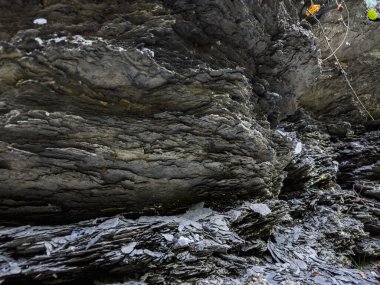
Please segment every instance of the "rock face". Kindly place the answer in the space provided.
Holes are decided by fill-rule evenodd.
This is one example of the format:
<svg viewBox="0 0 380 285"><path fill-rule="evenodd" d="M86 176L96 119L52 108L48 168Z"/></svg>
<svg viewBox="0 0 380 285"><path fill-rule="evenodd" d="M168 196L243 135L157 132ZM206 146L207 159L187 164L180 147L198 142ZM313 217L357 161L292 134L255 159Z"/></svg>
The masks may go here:
<svg viewBox="0 0 380 285"><path fill-rule="evenodd" d="M201 204L196 205L184 214L172 216L143 217L133 220L120 216L89 220L69 225L2 227L0 231L0 280L5 280L5 284L30 284L33 280L46 284L76 284L80 283L95 284L242 284L274 285L301 282L305 284L376 284L376 277L380 276L376 271L363 267L380 256L380 241L369 235L368 230L375 236L379 234L379 204L368 199L364 199L340 187L335 181L338 169L329 135L324 132L307 128L317 123L309 118L296 115L295 121L280 125L286 132L302 131L302 149L297 148L297 153L287 169L293 178L291 190L288 180L281 196L294 195L283 200L247 201L234 206L231 210L220 212L206 208ZM356 255L359 265L353 260Z"/></svg>
<svg viewBox="0 0 380 285"><path fill-rule="evenodd" d="M380 278L377 261L380 255L379 156L379 111L377 71L378 23L367 22L361 1L346 0L342 13L336 11L336 1L314 0L323 7L315 17L304 18L308 1L303 5L299 1L209 0L168 0L158 1L0 0L0 284L237 284L275 285L292 284L376 284ZM336 52L355 90L373 117L372 121L346 86L344 74L338 76L322 32L322 25L332 47L344 43ZM345 37L340 18L350 24Z"/></svg>
<svg viewBox="0 0 380 285"><path fill-rule="evenodd" d="M319 73L318 60L319 51L312 33L297 25L297 10L292 1L279 2L225 1L129 1L123 4L113 1L2 1L1 43L0 160L0 211L2 221L22 219L61 222L117 213L140 214L170 213L200 200L213 200L252 196L269 198L279 194L284 176L283 169L290 160L291 148L288 141L271 130L266 119L275 124L277 119L295 111L295 101ZM21 22L14 26L13 19L21 17Z"/></svg>
<svg viewBox="0 0 380 285"><path fill-rule="evenodd" d="M315 82L308 93L300 99L300 105L312 110L316 114L325 118L334 118L338 117L342 120L358 123L371 119L359 102L348 85L338 66L332 51L333 50L343 67L352 86L365 107L374 119L380 119L380 109L379 80L380 72L378 68L380 60L380 52L379 47L380 39L378 22L373 22L367 19L367 9L364 1L346 0L344 4L344 10L340 13L336 8L336 3L331 3L324 8L320 15L320 24L314 23L311 30L319 39L322 61L322 75ZM334 1L318 1L324 3Z"/></svg>
<svg viewBox="0 0 380 285"><path fill-rule="evenodd" d="M133 275L147 274L145 281L151 284L176 284L186 280L193 281L209 274L209 280L218 280L219 276L228 276L229 272L240 269L247 261L243 258L235 258L230 253L238 250L263 252L266 248L265 243L257 237L267 237L273 224L277 222L288 208L285 203L277 201L270 204L246 203L232 211L221 213L215 212L198 204L182 216L161 217L143 217L134 221L119 217L64 226L48 227L21 227L16 229L1 231L2 253L16 252L19 257L29 255L25 260L9 258L0 263L0 279L20 281L38 280L46 284L84 279L91 280L95 268L99 268L98 275ZM249 229L255 228L261 224L266 224L258 231L253 232ZM229 265L217 271L218 263ZM246 243L243 238L251 239L251 243ZM30 246L24 247L19 245L29 243ZM157 273L149 273L154 267ZM27 252L34 252L32 258ZM10 237L12 242L6 242ZM51 272L56 272L55 278Z"/></svg>

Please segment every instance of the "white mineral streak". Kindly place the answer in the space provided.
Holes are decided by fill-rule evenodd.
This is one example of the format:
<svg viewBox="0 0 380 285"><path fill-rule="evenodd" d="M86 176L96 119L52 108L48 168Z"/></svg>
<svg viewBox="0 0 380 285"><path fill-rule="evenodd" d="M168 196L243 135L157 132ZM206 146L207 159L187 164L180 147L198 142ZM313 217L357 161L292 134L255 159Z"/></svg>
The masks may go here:
<svg viewBox="0 0 380 285"><path fill-rule="evenodd" d="M34 20L33 23L34 24L39 25L43 25L47 24L47 20L44 18L38 18Z"/></svg>

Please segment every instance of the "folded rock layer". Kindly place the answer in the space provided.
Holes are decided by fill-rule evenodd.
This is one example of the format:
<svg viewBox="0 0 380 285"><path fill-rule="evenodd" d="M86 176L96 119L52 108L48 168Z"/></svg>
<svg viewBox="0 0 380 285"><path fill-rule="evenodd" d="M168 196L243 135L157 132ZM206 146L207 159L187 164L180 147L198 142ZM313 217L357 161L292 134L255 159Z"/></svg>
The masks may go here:
<svg viewBox="0 0 380 285"><path fill-rule="evenodd" d="M288 140L273 132L267 120L274 126L277 120L296 109L296 100L319 73L319 50L311 33L297 24L297 8L292 1L238 1L221 0L215 1L77 1L1 1L1 10L0 77L0 212L2 221L21 220L44 222L61 222L121 213L134 215L173 213L197 201L226 201L240 197L273 197L279 193L285 175L284 168L290 160L292 147Z"/></svg>

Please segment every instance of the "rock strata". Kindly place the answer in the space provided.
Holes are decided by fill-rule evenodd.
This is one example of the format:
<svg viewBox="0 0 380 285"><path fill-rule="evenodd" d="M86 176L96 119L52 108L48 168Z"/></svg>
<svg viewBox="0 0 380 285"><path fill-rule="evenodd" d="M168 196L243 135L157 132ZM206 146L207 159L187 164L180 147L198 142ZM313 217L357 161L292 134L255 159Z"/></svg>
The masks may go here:
<svg viewBox="0 0 380 285"><path fill-rule="evenodd" d="M291 1L262 3L224 0L217 1L133 1L123 4L113 1L42 1L16 2L2 1L2 38L1 48L0 155L0 212L2 221L23 220L40 223L74 221L104 215L120 213L132 215L173 213L193 203L204 200L226 200L244 197L274 197L279 193L285 174L284 169L291 157L290 142L270 129L267 119L275 126L277 119L295 111L295 101L319 72L318 60L319 52L313 35L297 24L297 11ZM15 16L22 19L16 28L11 22Z"/></svg>
<svg viewBox="0 0 380 285"><path fill-rule="evenodd" d="M343 0L344 9L339 13L335 1L315 0L323 8L313 17L304 17L310 1L190 0L114 1L70 0L18 1L0 0L0 284L228 284L285 285L322 284L369 285L378 283L380 276L378 260L380 254L379 229L379 102L376 77L378 73L378 23L366 21L363 1ZM337 48L336 54L344 70L337 67L328 45ZM357 92L357 99L347 84L346 78Z"/></svg>
<svg viewBox="0 0 380 285"><path fill-rule="evenodd" d="M321 58L322 74L309 89L308 93L300 99L300 104L309 109L322 118L339 118L345 121L359 123L371 119L365 108L375 120L380 118L380 102L379 87L379 65L380 55L378 47L380 42L379 32L380 28L378 22L374 22L367 19L367 9L364 1L345 0L344 9L341 13L336 8L336 1L318 1L325 5L321 12L318 16L321 24L313 23L312 28L313 33L318 37L321 50ZM347 83L343 73L345 72L349 81L363 105L363 107ZM340 70L334 55L338 58L344 70Z"/></svg>

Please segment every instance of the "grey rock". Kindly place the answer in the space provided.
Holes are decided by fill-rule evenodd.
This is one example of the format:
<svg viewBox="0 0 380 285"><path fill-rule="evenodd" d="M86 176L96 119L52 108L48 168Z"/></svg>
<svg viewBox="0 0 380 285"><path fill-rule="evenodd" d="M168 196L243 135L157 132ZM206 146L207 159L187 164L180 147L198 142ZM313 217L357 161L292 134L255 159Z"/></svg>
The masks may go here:
<svg viewBox="0 0 380 285"><path fill-rule="evenodd" d="M349 122L339 122L341 123L329 124L327 127L328 131L330 135L334 135L340 137L345 137L350 134L352 134L351 125Z"/></svg>
<svg viewBox="0 0 380 285"><path fill-rule="evenodd" d="M288 139L277 135L264 120L268 118L274 126L279 119L295 110L295 98L301 96L305 88L319 72L318 59L319 54L314 37L299 26L293 4L275 1L264 5L254 2L234 2L221 0L216 2L202 1L135 1L129 5L107 1L100 3L74 1L29 3L22 9L16 5L7 11L1 23L11 36L12 44L3 44L2 54L6 61L0 68L2 106L0 117L1 151L0 187L1 221L25 220L43 223L74 221L94 217L121 213L133 215L175 213L198 201L231 201L241 197L274 197L279 193L285 173L284 169L292 156L292 146ZM251 80L264 87L267 95L260 99L252 90ZM47 19L47 25L33 25L33 16ZM21 15L19 29L6 20ZM260 19L262 15L279 17L279 21Z"/></svg>
<svg viewBox="0 0 380 285"><path fill-rule="evenodd" d="M379 53L376 47L380 41L379 32L379 25L367 19L367 11L364 4L351 0L346 0L344 9L341 14L336 8L336 1L319 1L327 7L323 10L320 21L328 38L328 44L318 23L313 23L312 30L319 40L322 60L322 75L315 79L314 83L307 94L300 99L300 105L314 112L319 116L327 118L340 118L349 122L362 122L371 119L353 93L336 64L336 60L328 45L330 45L343 67L351 84L362 103L374 119L379 119L380 94L376 91L380 88L379 81L374 79L379 77L378 63L379 59Z"/></svg>
<svg viewBox="0 0 380 285"><path fill-rule="evenodd" d="M237 216L232 216L228 213L219 213L206 208L196 207L185 215L173 216L149 217L138 220L130 220L120 216L108 219L102 218L95 220L83 221L77 224L56 226L14 227L2 227L0 237L1 242L0 251L0 281L12 279L27 278L41 281L45 284L60 283L78 279L79 277L90 276L93 267L101 266L103 271L112 274L116 272L126 274L136 274L134 268L138 268L144 272L141 280L135 281L147 281L149 285L162 277L162 281L175 283L179 280L194 282L199 274L206 273L210 274L210 280L224 276L216 266L223 263L230 268L242 268L243 263L247 263L247 259L226 255L227 251L232 252L239 250L244 241L237 233L236 222L231 223L231 219L246 220L252 224L259 223L264 223L269 231L273 226L275 220L279 220L283 214L283 203L268 201L271 214L259 217L249 208L256 203L252 201L236 208ZM194 216L203 217L198 220L201 227L187 227L182 229L179 225L190 213ZM220 219L224 219L224 231L203 230L220 227ZM238 231L243 234L250 227L239 224ZM19 257L11 257L10 255L16 249ZM148 268L156 267L156 273L149 272ZM167 271L171 273L162 275L159 270ZM179 263L172 263L174 257ZM173 246L172 236L176 241ZM266 236L259 234L258 238ZM47 247L49 254L45 254ZM205 211L208 215L204 216Z"/></svg>
<svg viewBox="0 0 380 285"><path fill-rule="evenodd" d="M338 71L330 59L320 61L329 54L317 21L302 16L302 9L308 4L297 1L191 1L187 0L143 1L89 1L69 0L20 1L0 0L0 152L0 282L53 284L86 282L100 284L374 284L379 276L374 262L379 256L379 152L378 120L366 123L363 110L344 84L344 73ZM374 117L378 119L378 98L375 94L378 70L378 24L364 21L361 1L346 0L350 15L350 30L341 49L337 52L354 87ZM336 14L335 1L324 1L318 16L335 47L343 39L345 31L339 17L348 20L348 13ZM35 18L47 19L46 25L34 25Z"/></svg>

